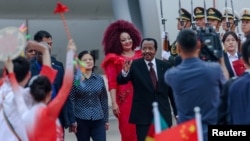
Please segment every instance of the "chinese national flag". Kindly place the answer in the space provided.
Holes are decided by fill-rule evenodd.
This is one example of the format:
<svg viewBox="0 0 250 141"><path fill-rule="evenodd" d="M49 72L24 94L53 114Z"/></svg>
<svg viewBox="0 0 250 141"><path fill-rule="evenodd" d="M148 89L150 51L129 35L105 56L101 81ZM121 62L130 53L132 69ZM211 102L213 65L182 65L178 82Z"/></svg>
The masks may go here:
<svg viewBox="0 0 250 141"><path fill-rule="evenodd" d="M193 120L190 120L175 126L163 131L160 133L155 135L155 141L198 141L198 139L197 128L195 119L191 119Z"/></svg>

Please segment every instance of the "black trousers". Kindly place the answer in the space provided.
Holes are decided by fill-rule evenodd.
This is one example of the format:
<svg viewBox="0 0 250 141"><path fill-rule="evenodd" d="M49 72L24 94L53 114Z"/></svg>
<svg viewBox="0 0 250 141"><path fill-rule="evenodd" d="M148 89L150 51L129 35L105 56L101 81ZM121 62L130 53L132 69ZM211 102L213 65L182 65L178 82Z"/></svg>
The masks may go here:
<svg viewBox="0 0 250 141"><path fill-rule="evenodd" d="M147 136L150 125L151 124L147 125L140 125L136 124L136 128L137 140L140 141L145 141L146 136Z"/></svg>
<svg viewBox="0 0 250 141"><path fill-rule="evenodd" d="M77 131L76 136L78 141L90 141L90 139L91 137L93 141L106 141L106 134L105 123L104 119L98 120L85 120L77 118L76 117L77 125Z"/></svg>

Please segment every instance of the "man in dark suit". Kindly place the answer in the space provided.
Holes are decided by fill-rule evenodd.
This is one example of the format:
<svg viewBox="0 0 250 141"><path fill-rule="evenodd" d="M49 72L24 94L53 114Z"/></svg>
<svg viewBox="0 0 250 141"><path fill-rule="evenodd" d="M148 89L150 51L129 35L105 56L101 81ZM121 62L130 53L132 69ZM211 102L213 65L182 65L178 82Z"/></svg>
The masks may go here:
<svg viewBox="0 0 250 141"><path fill-rule="evenodd" d="M52 44L53 44L52 37L50 33L44 30L41 30L37 32L34 36L34 40L38 42L46 42L49 46L48 45L49 49L49 51L51 55L52 47L53 49ZM52 65L57 65L61 67L62 67L62 68L64 72L64 67L62 62L58 61L54 56L51 56L51 59Z"/></svg>
<svg viewBox="0 0 250 141"><path fill-rule="evenodd" d="M161 114L166 121L169 127L172 125L172 121L171 106L172 105L175 113L176 113L175 106L173 99L172 91L170 87L165 83L163 77L166 70L172 67L169 62L160 60L155 58L156 53L157 49L157 43L155 39L149 38L144 38L141 43L141 47L143 58L132 61L126 61L123 68L122 72L118 75L117 80L118 84L125 84L131 81L134 88L134 92L129 122L136 125L136 129L137 137L138 141L144 141L148 131L149 127L153 120L152 105L153 102L156 101L159 103L159 110ZM152 69L148 64L152 63ZM151 76L153 71L155 76ZM172 102L170 106L169 100Z"/></svg>

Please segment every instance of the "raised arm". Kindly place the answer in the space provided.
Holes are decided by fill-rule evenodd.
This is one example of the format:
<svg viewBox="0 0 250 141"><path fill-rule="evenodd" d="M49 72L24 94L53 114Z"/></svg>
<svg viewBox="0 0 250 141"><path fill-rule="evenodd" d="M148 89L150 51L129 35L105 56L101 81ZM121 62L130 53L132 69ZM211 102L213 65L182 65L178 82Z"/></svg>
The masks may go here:
<svg viewBox="0 0 250 141"><path fill-rule="evenodd" d="M27 42L27 46L31 46L35 48L35 50L41 53L42 53L42 59L43 65L45 65L51 67L51 59L49 51L49 47L48 47L49 45L47 43L43 42L38 43L38 42L30 40L30 41Z"/></svg>
<svg viewBox="0 0 250 141"><path fill-rule="evenodd" d="M117 77L117 83L120 84L127 84L130 80L130 69L133 61L131 60L129 61L125 61L123 65L122 71L120 73Z"/></svg>
<svg viewBox="0 0 250 141"><path fill-rule="evenodd" d="M42 53L42 60L43 66L41 72L40 70L40 75L43 75L48 77L51 83L53 83L55 79L57 71L52 68L51 65L51 58L50 56L48 44L43 42L39 43L35 41L28 41L27 46L31 46L35 48L38 52Z"/></svg>
<svg viewBox="0 0 250 141"><path fill-rule="evenodd" d="M66 57L66 63L65 67L66 70L64 75L63 82L61 89L59 91L57 96L49 103L47 108L48 112L51 117L56 119L58 116L60 111L68 96L70 92L72 86L73 76L73 61L76 48L74 43L71 39L68 44L68 49Z"/></svg>
<svg viewBox="0 0 250 141"><path fill-rule="evenodd" d="M27 111L28 109L28 108L25 102L24 101L23 94L24 90L22 89L25 89L20 86L19 85L16 79L14 72L14 66L12 60L8 59L5 63L5 66L8 72L8 74L11 85L14 95L14 99L17 105L17 108L20 115Z"/></svg>

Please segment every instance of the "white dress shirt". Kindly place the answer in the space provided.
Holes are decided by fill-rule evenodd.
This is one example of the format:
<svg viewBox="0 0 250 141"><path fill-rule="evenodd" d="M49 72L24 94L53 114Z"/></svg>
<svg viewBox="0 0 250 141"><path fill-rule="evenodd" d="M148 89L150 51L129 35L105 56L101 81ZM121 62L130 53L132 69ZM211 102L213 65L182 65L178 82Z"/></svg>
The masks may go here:
<svg viewBox="0 0 250 141"><path fill-rule="evenodd" d="M149 70L150 70L150 66L148 65L150 62L154 65L152 66L155 72L157 79L158 80L157 70L155 58L154 58L150 61L144 60L147 65L148 69Z"/></svg>

